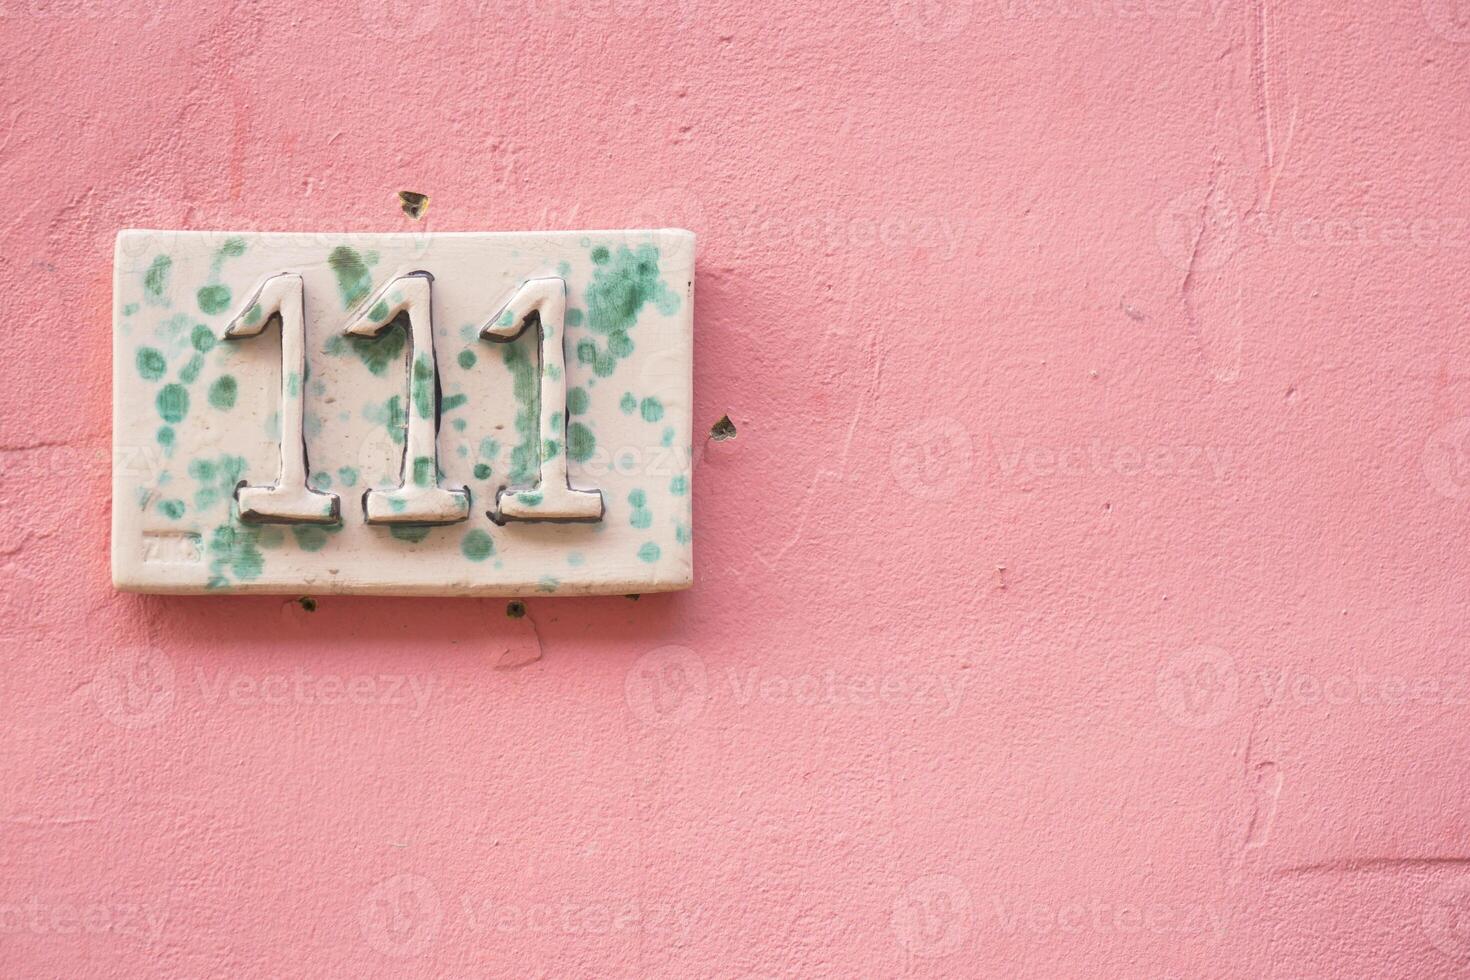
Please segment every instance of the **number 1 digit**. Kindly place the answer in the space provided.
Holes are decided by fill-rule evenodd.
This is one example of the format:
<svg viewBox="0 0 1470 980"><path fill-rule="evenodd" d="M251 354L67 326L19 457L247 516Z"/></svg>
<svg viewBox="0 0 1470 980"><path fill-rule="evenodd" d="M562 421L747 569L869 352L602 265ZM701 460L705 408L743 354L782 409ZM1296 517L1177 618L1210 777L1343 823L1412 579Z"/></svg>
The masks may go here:
<svg viewBox="0 0 1470 980"><path fill-rule="evenodd" d="M275 486L240 483L235 493L242 522L261 524L335 524L340 522L340 505L338 495L311 489L306 483L308 465L303 425L305 359L304 354L304 285L300 274L286 273L268 276L257 288L240 313L228 325L223 336L230 341L259 335L273 318L280 320L281 350L280 470Z"/></svg>
<svg viewBox="0 0 1470 980"><path fill-rule="evenodd" d="M401 312L408 314L409 356L409 406L399 487L388 489L369 489L363 496L365 519L368 524L404 524L425 525L452 524L468 518L470 496L465 488L446 488L439 485L437 460L438 380L432 329L432 274L420 270L389 281L363 304L362 311L344 331L355 336L378 337L391 327Z"/></svg>
<svg viewBox="0 0 1470 980"><path fill-rule="evenodd" d="M559 447L551 453L546 448L559 442L556 419L566 420L566 383L563 341L567 290L565 281L557 276L526 280L480 333L481 339L503 343L513 341L534 323L538 336L539 434L537 486L529 488L504 488L497 494L496 509L488 513L492 521L502 525L510 521L599 522L604 515L604 503L600 490L573 490L568 483L566 451Z"/></svg>

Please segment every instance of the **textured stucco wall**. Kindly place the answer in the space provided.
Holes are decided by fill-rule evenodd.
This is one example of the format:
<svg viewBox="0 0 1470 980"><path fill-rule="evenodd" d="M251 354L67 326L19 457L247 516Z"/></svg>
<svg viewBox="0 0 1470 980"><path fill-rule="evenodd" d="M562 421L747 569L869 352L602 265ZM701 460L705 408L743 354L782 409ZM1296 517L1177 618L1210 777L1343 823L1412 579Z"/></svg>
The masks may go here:
<svg viewBox="0 0 1470 980"><path fill-rule="evenodd" d="M9 976L921 975L1164 976L1447 975L1470 965L1468 596L1470 592L1470 119L1470 13L1454 0L915 0L776 4L719 0L190 0L0 0L0 282L3 286L0 488L0 971ZM119 227L394 230L618 227L678 224L698 231L696 431L730 413L738 438L697 447L694 592L641 599L529 600L526 619L507 619L504 601L203 599L116 596L108 586L110 258ZM425 225L397 210L400 188L433 196Z"/></svg>

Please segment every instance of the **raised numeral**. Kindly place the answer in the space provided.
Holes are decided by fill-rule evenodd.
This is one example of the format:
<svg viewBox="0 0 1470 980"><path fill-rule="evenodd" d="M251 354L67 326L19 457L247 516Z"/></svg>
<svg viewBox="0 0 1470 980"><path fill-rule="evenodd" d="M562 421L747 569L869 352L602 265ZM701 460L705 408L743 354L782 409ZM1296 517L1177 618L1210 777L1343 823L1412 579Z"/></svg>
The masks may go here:
<svg viewBox="0 0 1470 980"><path fill-rule="evenodd" d="M369 297L345 329L350 336L379 337L405 314L408 320L409 403L398 487L367 490L362 498L367 524L451 524L467 519L470 503L468 489L440 486L437 461L439 391L432 321L432 274L420 270L391 280ZM570 488L565 450L566 394L564 332L567 289L564 279L546 276L525 281L480 332L481 339L499 343L512 342L534 327L537 337L539 413L538 473L535 485L502 488L488 516L497 524L512 522L598 522L605 513L601 491ZM227 340L258 336L273 318L281 321L282 352L281 467L275 486L241 484L236 491L241 518L245 522L335 524L341 520L338 496L306 486L308 468L303 427L304 352L303 281L299 274L283 273L267 277L225 331Z"/></svg>
<svg viewBox="0 0 1470 980"><path fill-rule="evenodd" d="M284 273L265 278L223 334L228 341L258 336L272 319L280 320L281 349L280 470L275 486L240 483L235 493L242 522L261 524L337 524L340 520L340 505L338 495L309 488L306 482L308 467L303 425L305 367L304 350L304 285L300 274Z"/></svg>
<svg viewBox="0 0 1470 980"><path fill-rule="evenodd" d="M565 281L557 277L527 279L481 331L481 339L502 343L512 341L534 325L538 335L539 430L540 434L538 482L534 487L506 487L498 492L495 509L487 513L493 522L502 525L510 521L597 522L604 516L604 503L600 490L577 490L569 487L564 440L556 422L566 422L565 358L563 344L567 289Z"/></svg>
<svg viewBox="0 0 1470 980"><path fill-rule="evenodd" d="M377 337L390 328L401 313L407 313L409 345L409 405L399 486L389 490L369 489L363 496L364 517L369 524L404 524L427 525L451 524L467 519L470 503L467 488L446 488L439 485L437 458L437 438L439 390L432 327L432 275L422 270L392 279L368 299L345 332L355 336Z"/></svg>

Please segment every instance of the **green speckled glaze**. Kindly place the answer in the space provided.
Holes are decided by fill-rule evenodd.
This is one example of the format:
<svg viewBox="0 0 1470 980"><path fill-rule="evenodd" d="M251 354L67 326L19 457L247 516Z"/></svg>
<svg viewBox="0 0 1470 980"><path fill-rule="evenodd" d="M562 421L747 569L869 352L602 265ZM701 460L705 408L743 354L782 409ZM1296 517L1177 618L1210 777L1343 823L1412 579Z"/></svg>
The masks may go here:
<svg viewBox="0 0 1470 980"><path fill-rule="evenodd" d="M390 328L376 338L342 336L341 330L370 294L402 269L436 270L432 240L403 238L365 247L363 238L317 244L282 266L270 253L279 243L246 234L135 250L139 258L118 281L118 373L128 387L120 416L138 428L154 462L116 497L138 512L143 534L196 534L199 558L183 567L200 588L221 592L296 580L303 568L327 583L326 570L367 568L388 578L399 561L440 563L444 581L514 581L526 561L546 562L523 586L548 594L581 592L605 569L668 569L671 555L686 562L690 537L688 390L663 385L644 359L661 353L684 306L685 281L667 276L659 244L602 234L568 238L565 251L549 266L525 248L523 276L553 269L569 284L565 324L566 377L538 357L535 330L497 345L481 341L477 330L498 300L495 284L478 299L463 289L434 294L435 363L427 350L409 353L407 329ZM281 386L302 399L311 488L340 496L341 521L333 525L253 525L241 521L236 495L239 485L268 486L280 475ZM566 458L573 487L601 489L606 510L602 521L584 525L494 524L485 517L502 488L536 488L542 463ZM307 372L281 371L277 320L266 324L260 341L221 340L232 319L258 327L265 311L249 298L261 278L289 267L305 278ZM399 483L420 487L471 485L473 504L469 521L445 527L363 524L362 492ZM403 459L404 431L410 416L436 424L438 455ZM547 436L539 431L543 384L565 381L565 412L551 412ZM519 497L530 507L544 499L539 487ZM386 320L392 295L367 314Z"/></svg>
<svg viewBox="0 0 1470 980"><path fill-rule="evenodd" d="M461 540L461 553L468 559L475 562L481 562L494 553L494 542L489 533L481 529L471 529L465 533Z"/></svg>
<svg viewBox="0 0 1470 980"><path fill-rule="evenodd" d="M527 349L537 339L529 332L517 340L503 347L503 359L513 378L513 393L516 401L515 428L520 438L518 444L512 449L510 479L512 485L526 485L533 482L536 475L539 416L539 389L533 360Z"/></svg>

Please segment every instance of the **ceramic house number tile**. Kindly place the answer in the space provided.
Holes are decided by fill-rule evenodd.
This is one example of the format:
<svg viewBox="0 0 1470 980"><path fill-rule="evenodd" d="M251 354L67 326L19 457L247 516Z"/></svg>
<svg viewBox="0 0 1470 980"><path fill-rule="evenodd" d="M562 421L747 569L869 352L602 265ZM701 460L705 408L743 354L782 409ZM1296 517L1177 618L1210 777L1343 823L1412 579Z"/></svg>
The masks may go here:
<svg viewBox="0 0 1470 980"><path fill-rule="evenodd" d="M126 231L119 235L115 260L113 574L119 589L174 593L279 592L479 595L632 593L683 588L692 584L690 487L693 235L676 230L527 234L344 235Z"/></svg>

